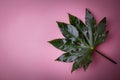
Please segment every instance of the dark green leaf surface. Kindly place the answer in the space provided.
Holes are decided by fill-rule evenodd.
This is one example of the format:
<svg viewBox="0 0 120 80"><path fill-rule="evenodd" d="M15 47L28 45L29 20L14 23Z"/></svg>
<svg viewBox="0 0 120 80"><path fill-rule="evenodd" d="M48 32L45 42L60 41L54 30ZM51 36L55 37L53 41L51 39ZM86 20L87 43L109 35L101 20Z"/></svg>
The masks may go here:
<svg viewBox="0 0 120 80"><path fill-rule="evenodd" d="M104 17L99 23L97 27L97 32L98 34L102 34L105 30L106 26L106 17Z"/></svg>
<svg viewBox="0 0 120 80"><path fill-rule="evenodd" d="M78 31L73 25L64 23L62 22L57 22L58 25L64 37L70 39L74 41L75 40L79 37L79 32Z"/></svg>
<svg viewBox="0 0 120 80"><path fill-rule="evenodd" d="M93 32L95 31L96 23L96 21L92 13L87 9L86 10L85 23L87 27L91 28Z"/></svg>
<svg viewBox="0 0 120 80"><path fill-rule="evenodd" d="M88 29L82 21L75 16L74 16L70 14L68 14L69 16L69 20L70 24L74 25L77 29L78 29L79 33L80 36L78 37L82 37L82 41L80 42L87 42L85 43L89 44L88 36L87 35Z"/></svg>
<svg viewBox="0 0 120 80"><path fill-rule="evenodd" d="M90 49L83 49L79 52L83 55L81 56L77 59L73 65L72 70L72 72L77 69L83 66L84 70L86 70L88 66L91 62L92 61L91 54L92 50Z"/></svg>
<svg viewBox="0 0 120 80"><path fill-rule="evenodd" d="M94 35L93 34L95 33L96 21L92 13L87 9L86 10L85 23L88 28L88 32L90 43L91 48L93 45L94 47Z"/></svg>
<svg viewBox="0 0 120 80"><path fill-rule="evenodd" d="M69 52L63 54L55 60L58 60L56 61L67 62L72 62L76 60L79 56L81 56L83 55L78 52L71 52L73 51Z"/></svg>
<svg viewBox="0 0 120 80"><path fill-rule="evenodd" d="M99 35L95 43L95 47L96 46L105 41L105 40L108 35L109 31L104 32L103 34Z"/></svg>
<svg viewBox="0 0 120 80"><path fill-rule="evenodd" d="M69 52L70 51L71 51L75 49L75 46L71 40L63 39L54 39L56 40L49 41L53 46L63 51Z"/></svg>
<svg viewBox="0 0 120 80"><path fill-rule="evenodd" d="M97 46L103 42L104 42L106 38L108 35L108 31L104 30L106 29L106 17L103 18L98 24L99 25L96 25L96 21L92 13L87 9L86 8L85 24L78 18L77 17L70 14L68 14L69 18L69 22L70 22L69 24L62 22L57 22L58 26L60 29L60 30L65 38L66 39L56 39L48 42L50 43L55 47L63 51L65 51L65 53L61 55L61 56L56 59L56 61L67 62L74 62L73 65L71 72L72 72L79 68L83 67L84 70L86 70L91 62L92 62L92 53L96 47Z"/></svg>

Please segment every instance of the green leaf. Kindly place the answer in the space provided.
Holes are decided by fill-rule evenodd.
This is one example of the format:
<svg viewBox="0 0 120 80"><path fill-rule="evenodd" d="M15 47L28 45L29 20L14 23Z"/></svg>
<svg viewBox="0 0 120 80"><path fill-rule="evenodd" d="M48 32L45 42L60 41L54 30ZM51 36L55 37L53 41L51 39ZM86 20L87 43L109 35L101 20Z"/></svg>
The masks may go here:
<svg viewBox="0 0 120 80"><path fill-rule="evenodd" d="M71 40L63 39L56 39L48 42L50 43L55 47L63 51L64 51L68 52L73 50L76 49L76 48L72 41Z"/></svg>
<svg viewBox="0 0 120 80"><path fill-rule="evenodd" d="M99 35L95 43L95 46L99 45L100 43L104 42L108 35L109 31L104 32L103 34Z"/></svg>
<svg viewBox="0 0 120 80"><path fill-rule="evenodd" d="M96 23L96 21L92 13L86 8L86 14L85 19L85 23L87 27L91 27L93 32L95 31Z"/></svg>
<svg viewBox="0 0 120 80"><path fill-rule="evenodd" d="M83 35L87 32L87 28L83 22L75 16L74 16L70 14L68 14L69 16L69 20L70 24L75 26L79 31L81 35Z"/></svg>
<svg viewBox="0 0 120 80"><path fill-rule="evenodd" d="M72 72L78 69L79 68L81 68L83 63L81 60L78 60L74 62L72 68L71 72Z"/></svg>
<svg viewBox="0 0 120 80"><path fill-rule="evenodd" d="M82 37L82 41L81 41L83 43L84 42L86 42L89 45L89 39L88 39L88 35L87 36L88 28L85 26L85 24L79 19L76 16L73 16L74 15L68 14L69 15L69 22L70 22L70 24L74 25L78 30L79 31L79 37ZM85 44L85 43L84 44Z"/></svg>
<svg viewBox="0 0 120 80"><path fill-rule="evenodd" d="M99 35L103 34L105 32L106 24L106 17L104 17L98 24L97 29L96 27L96 31L94 35L95 35L94 40L96 41Z"/></svg>
<svg viewBox="0 0 120 80"><path fill-rule="evenodd" d="M69 39L73 41L74 41L79 37L79 33L77 29L72 25L61 22L57 22L58 25L64 37Z"/></svg>
<svg viewBox="0 0 120 80"><path fill-rule="evenodd" d="M77 69L82 67L83 65L85 71L87 69L89 64L90 64L92 60L91 57L91 52L94 50L88 49L83 49L80 51L83 55L78 58L73 65L71 72L75 71Z"/></svg>
<svg viewBox="0 0 120 80"><path fill-rule="evenodd" d="M99 23L97 27L97 32L98 34L102 34L105 30L106 26L106 17L104 17Z"/></svg>
<svg viewBox="0 0 120 80"><path fill-rule="evenodd" d="M85 72L86 70L91 62L92 62L92 58L91 54L88 54L85 59L83 67L84 69ZM91 52L90 51L90 53L91 53Z"/></svg>
<svg viewBox="0 0 120 80"><path fill-rule="evenodd" d="M70 51L72 52L68 52L63 54L59 57L55 60L57 61L66 62L71 62L75 61L78 57L82 56L82 54L78 52Z"/></svg>
<svg viewBox="0 0 120 80"><path fill-rule="evenodd" d="M51 41L49 41L52 45L58 49L63 50L61 51L65 51L65 53L61 55L61 56L56 59L56 61L67 62L74 62L72 68L71 72L72 72L78 69L79 68L83 67L84 71L86 71L86 70L91 62L92 62L92 54L96 47L97 46L103 42L104 42L108 35L108 31L104 30L106 29L106 17L105 17L99 22L97 26L96 25L96 21L92 13L87 9L86 8L85 24L78 18L77 17L70 14L68 14L69 16L69 22L70 22L69 24L62 22L57 22L58 26L59 27L61 32L65 38L66 39L55 39Z"/></svg>
<svg viewBox="0 0 120 80"><path fill-rule="evenodd" d="M88 28L88 33L90 41L90 45L91 47L94 46L94 35L93 34L95 33L96 21L94 17L91 12L87 9L86 10L85 23Z"/></svg>

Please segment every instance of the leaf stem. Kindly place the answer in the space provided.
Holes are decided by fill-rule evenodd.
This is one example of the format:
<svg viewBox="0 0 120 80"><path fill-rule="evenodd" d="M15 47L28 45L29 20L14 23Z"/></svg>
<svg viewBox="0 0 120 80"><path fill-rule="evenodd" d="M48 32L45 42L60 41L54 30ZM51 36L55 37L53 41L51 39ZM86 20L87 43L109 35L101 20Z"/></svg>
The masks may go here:
<svg viewBox="0 0 120 80"><path fill-rule="evenodd" d="M95 49L96 52L102 56L110 61L115 64L117 64L117 62L113 60L108 57L97 50Z"/></svg>

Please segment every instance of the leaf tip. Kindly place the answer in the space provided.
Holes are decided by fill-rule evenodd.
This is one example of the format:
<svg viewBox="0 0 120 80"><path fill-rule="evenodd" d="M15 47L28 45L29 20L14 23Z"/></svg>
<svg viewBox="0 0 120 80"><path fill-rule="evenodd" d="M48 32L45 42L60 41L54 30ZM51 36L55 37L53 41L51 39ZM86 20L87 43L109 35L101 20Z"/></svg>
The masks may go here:
<svg viewBox="0 0 120 80"><path fill-rule="evenodd" d="M68 13L68 15L69 17L74 16L72 14Z"/></svg>
<svg viewBox="0 0 120 80"><path fill-rule="evenodd" d="M57 21L56 22L59 28L61 27L62 23L63 22Z"/></svg>
<svg viewBox="0 0 120 80"><path fill-rule="evenodd" d="M71 74L76 70L72 69L71 72Z"/></svg>
<svg viewBox="0 0 120 80"><path fill-rule="evenodd" d="M106 17L105 18L104 16L103 21L106 22Z"/></svg>
<svg viewBox="0 0 120 80"><path fill-rule="evenodd" d="M57 24L61 22L57 21L56 21Z"/></svg>
<svg viewBox="0 0 120 80"><path fill-rule="evenodd" d="M106 16L103 18L106 19Z"/></svg>
<svg viewBox="0 0 120 80"><path fill-rule="evenodd" d="M86 73L86 69L88 68L83 67L83 68Z"/></svg>
<svg viewBox="0 0 120 80"><path fill-rule="evenodd" d="M89 8L84 9L87 11L88 9Z"/></svg>
<svg viewBox="0 0 120 80"><path fill-rule="evenodd" d="M86 9L86 13L91 13L87 7Z"/></svg>
<svg viewBox="0 0 120 80"><path fill-rule="evenodd" d="M51 41L46 41L51 44L53 42Z"/></svg>
<svg viewBox="0 0 120 80"><path fill-rule="evenodd" d="M53 61L59 61L59 58L58 58Z"/></svg>
<svg viewBox="0 0 120 80"><path fill-rule="evenodd" d="M54 61L58 61L56 58Z"/></svg>
<svg viewBox="0 0 120 80"><path fill-rule="evenodd" d="M46 41L49 43L51 43L51 41Z"/></svg>
<svg viewBox="0 0 120 80"><path fill-rule="evenodd" d="M66 14L70 15L72 14L68 13Z"/></svg>
<svg viewBox="0 0 120 80"><path fill-rule="evenodd" d="M109 31L106 31L107 36L109 33Z"/></svg>

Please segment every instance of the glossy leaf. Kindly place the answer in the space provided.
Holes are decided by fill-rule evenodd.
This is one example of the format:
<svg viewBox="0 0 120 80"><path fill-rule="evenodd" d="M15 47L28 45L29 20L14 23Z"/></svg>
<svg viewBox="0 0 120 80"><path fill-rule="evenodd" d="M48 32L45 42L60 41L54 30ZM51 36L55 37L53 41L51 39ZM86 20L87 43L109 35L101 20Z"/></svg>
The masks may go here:
<svg viewBox="0 0 120 80"><path fill-rule="evenodd" d="M104 17L99 23L97 27L97 32L98 34L102 34L105 30L106 26L106 17Z"/></svg>
<svg viewBox="0 0 120 80"><path fill-rule="evenodd" d="M79 35L81 35L78 37L82 37L82 40L84 40L80 42L87 42L85 43L89 44L89 41L87 33L88 33L88 29L82 21L75 16L74 16L70 14L68 14L69 16L69 20L70 24L75 26L79 31Z"/></svg>
<svg viewBox="0 0 120 80"><path fill-rule="evenodd" d="M59 57L55 60L57 61L66 62L71 62L75 61L78 57L82 56L82 54L78 52L76 52L70 51L72 52L68 52L63 54Z"/></svg>
<svg viewBox="0 0 120 80"><path fill-rule="evenodd" d="M75 48L75 46L71 40L63 39L56 39L48 42L50 43L55 47L63 51L64 51L68 52L73 50L76 49L77 45Z"/></svg>
<svg viewBox="0 0 120 80"><path fill-rule="evenodd" d="M78 31L73 25L64 23L62 22L57 22L58 25L64 37L70 39L74 41L75 40L79 37L79 32Z"/></svg>
<svg viewBox="0 0 120 80"><path fill-rule="evenodd" d="M81 54L84 54L78 58L73 65L72 69L71 73L72 72L77 69L83 66L84 70L86 70L88 66L91 62L92 61L91 54L92 50L90 49L82 49L81 52Z"/></svg>
<svg viewBox="0 0 120 80"><path fill-rule="evenodd" d="M62 22L57 22L58 26L60 29L60 30L65 38L66 39L57 39L50 41L49 42L55 47L63 51L65 51L65 53L61 55L61 56L56 59L56 61L67 62L74 62L73 65L71 72L72 72L79 68L83 67L85 71L87 69L89 65L92 61L92 53L96 47L97 46L103 42L104 42L106 38L108 35L108 31L104 30L106 29L106 20L105 16L98 24L99 25L96 25L96 21L92 13L87 9L86 8L85 24L78 18L76 16L69 14L68 13L69 19L70 24L69 22L69 24Z"/></svg>
<svg viewBox="0 0 120 80"><path fill-rule="evenodd" d="M85 23L88 28L88 32L90 43L91 48L93 45L94 47L94 35L93 34L95 33L96 21L92 13L87 9L86 10Z"/></svg>
<svg viewBox="0 0 120 80"><path fill-rule="evenodd" d="M91 28L92 30L93 33L95 30L96 25L96 21L92 13L87 9L86 10L85 23L87 27Z"/></svg>
<svg viewBox="0 0 120 80"><path fill-rule="evenodd" d="M95 47L96 46L105 41L105 40L108 35L109 31L104 32L103 34L99 35L95 43Z"/></svg>

